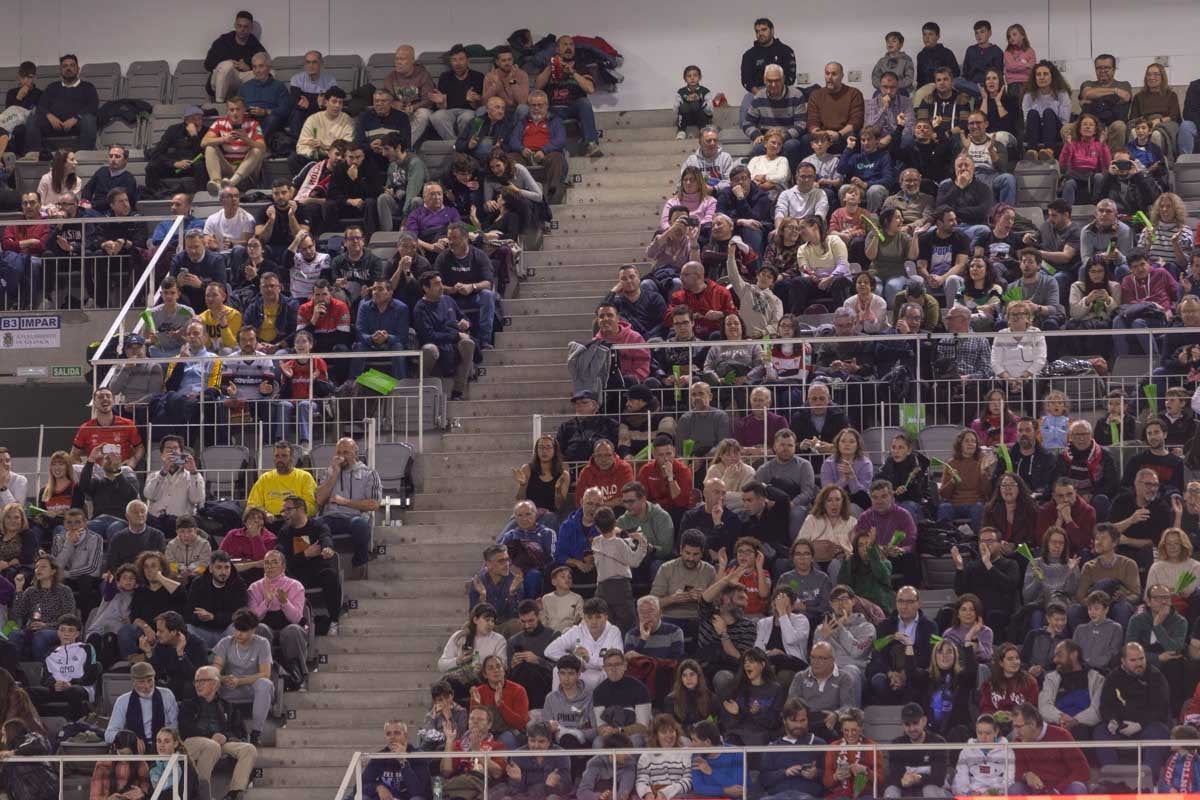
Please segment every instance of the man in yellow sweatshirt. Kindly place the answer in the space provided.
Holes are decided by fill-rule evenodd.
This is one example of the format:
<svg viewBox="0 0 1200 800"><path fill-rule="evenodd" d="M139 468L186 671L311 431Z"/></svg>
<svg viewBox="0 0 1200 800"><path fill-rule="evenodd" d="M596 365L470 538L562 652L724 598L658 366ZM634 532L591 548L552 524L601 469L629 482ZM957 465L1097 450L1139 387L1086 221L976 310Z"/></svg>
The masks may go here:
<svg viewBox="0 0 1200 800"><path fill-rule="evenodd" d="M317 511L316 498L316 482L312 475L305 470L293 467L294 459L293 446L286 441L282 440L275 444L273 457L275 468L261 475L256 481L249 494L247 504L264 508L272 517L276 517L281 513L285 498L294 495L304 499L310 515L316 515Z"/></svg>

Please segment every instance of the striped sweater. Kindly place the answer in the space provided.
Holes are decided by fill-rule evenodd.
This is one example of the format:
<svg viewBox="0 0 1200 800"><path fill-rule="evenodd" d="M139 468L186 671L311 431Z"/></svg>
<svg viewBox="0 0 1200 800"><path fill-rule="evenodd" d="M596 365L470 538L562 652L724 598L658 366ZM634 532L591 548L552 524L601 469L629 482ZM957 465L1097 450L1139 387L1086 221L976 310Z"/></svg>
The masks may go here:
<svg viewBox="0 0 1200 800"><path fill-rule="evenodd" d="M639 797L644 797L658 787L658 792L669 799L691 791L691 760L689 755L668 751L641 754L638 760L636 778L636 792Z"/></svg>
<svg viewBox="0 0 1200 800"><path fill-rule="evenodd" d="M770 128L783 128L788 139L799 138L805 128L804 99L800 92L793 87L787 87L782 97L776 99L768 97L766 88L756 93L751 102L743 131L751 139L761 136Z"/></svg>

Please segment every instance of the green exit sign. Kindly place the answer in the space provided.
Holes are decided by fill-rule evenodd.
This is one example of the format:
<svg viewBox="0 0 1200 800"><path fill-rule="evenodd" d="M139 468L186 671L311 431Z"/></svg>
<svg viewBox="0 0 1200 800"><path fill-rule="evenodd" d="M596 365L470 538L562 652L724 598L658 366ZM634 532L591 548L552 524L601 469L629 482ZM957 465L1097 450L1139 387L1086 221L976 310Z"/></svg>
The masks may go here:
<svg viewBox="0 0 1200 800"><path fill-rule="evenodd" d="M78 366L51 366L50 378L78 378L82 377L82 367Z"/></svg>

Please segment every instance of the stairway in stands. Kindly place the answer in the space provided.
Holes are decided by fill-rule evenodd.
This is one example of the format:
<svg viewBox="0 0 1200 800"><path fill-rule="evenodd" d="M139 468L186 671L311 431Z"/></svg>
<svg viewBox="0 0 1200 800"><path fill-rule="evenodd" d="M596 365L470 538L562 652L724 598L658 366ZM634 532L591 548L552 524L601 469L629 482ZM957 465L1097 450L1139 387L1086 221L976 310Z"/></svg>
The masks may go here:
<svg viewBox="0 0 1200 800"><path fill-rule="evenodd" d="M615 282L617 265L641 261L666 197L673 191L683 161L696 145L695 139L676 141L672 113L665 111L599 113L605 156L599 159L572 158L570 172L580 177L554 212L558 228L545 238L543 251L525 253L524 262L533 272L503 306L511 322L484 358L484 374L470 387L469 400L450 403L451 431L426 439L426 453L418 457L414 510L404 514L402 527L378 527L375 542L387 545L387 552L371 564L369 581L346 584L359 606L342 620L340 637L319 639L319 650L329 658L310 679L309 692L288 694L286 706L295 716L260 755L261 773L251 794L255 800L331 800L354 750L380 750L383 723L394 716L409 722L412 741L429 703L428 687L438 678L434 663L445 641L467 614L464 580L480 567L482 549L495 538L514 505L512 468L528 460L532 451L533 413L544 414L543 429L552 432L571 413L570 382L565 364L567 342L590 338L594 307ZM745 139L731 128L727 148L739 156L749 151Z"/></svg>

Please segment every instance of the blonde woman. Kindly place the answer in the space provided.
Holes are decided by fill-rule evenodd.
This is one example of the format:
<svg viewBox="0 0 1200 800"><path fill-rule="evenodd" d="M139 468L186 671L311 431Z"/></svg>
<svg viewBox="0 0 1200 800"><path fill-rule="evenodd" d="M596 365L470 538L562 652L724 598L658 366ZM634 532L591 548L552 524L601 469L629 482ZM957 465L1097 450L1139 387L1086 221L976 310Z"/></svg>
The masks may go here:
<svg viewBox="0 0 1200 800"><path fill-rule="evenodd" d="M1158 145L1168 161L1174 157L1176 141L1182 116L1178 97L1170 87L1167 71L1161 64L1151 63L1145 70L1143 88L1133 96L1129 112L1130 119L1146 118L1151 127L1151 141Z"/></svg>
<svg viewBox="0 0 1200 800"><path fill-rule="evenodd" d="M1161 585L1169 587L1172 592L1172 601L1176 608L1189 619L1194 619L1197 611L1200 611L1200 594L1196 593L1200 585L1200 562L1192 557L1193 547L1189 537L1181 528L1171 527L1163 531L1156 548L1157 560L1150 566L1145 583L1147 598L1150 586ZM1180 579L1185 572L1191 574L1195 580L1181 591L1177 591Z"/></svg>
<svg viewBox="0 0 1200 800"><path fill-rule="evenodd" d="M1143 229L1139 237L1138 247L1148 252L1152 262L1173 263L1182 271L1186 271L1190 263L1194 241L1192 229L1187 225L1187 211L1181 196L1172 192L1164 192L1154 201L1149 214L1151 226Z"/></svg>
<svg viewBox="0 0 1200 800"><path fill-rule="evenodd" d="M780 128L771 128L764 133L763 142L766 154L752 157L747 165L752 179L763 190L772 193L772 199L776 198L778 193L789 187L791 180L791 173L788 160L782 154L786 133Z"/></svg>
<svg viewBox="0 0 1200 800"><path fill-rule="evenodd" d="M754 479L755 470L743 460L743 447L735 438L725 438L719 442L715 450L706 474L706 478L720 478L725 484L726 488L724 506L732 510L740 512L742 504L742 486Z"/></svg>

